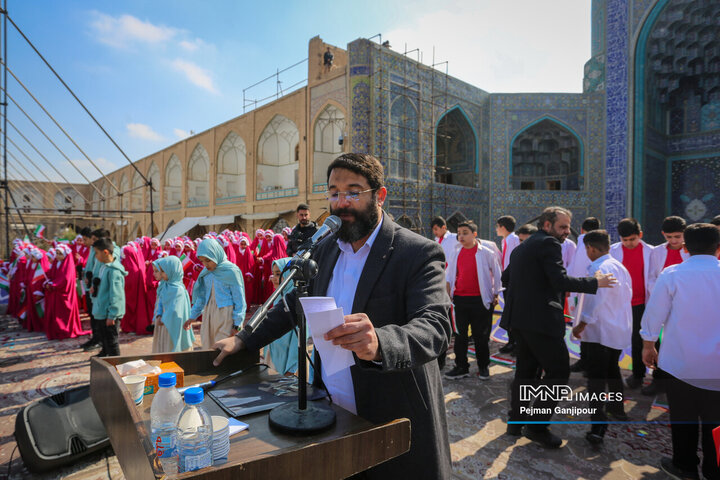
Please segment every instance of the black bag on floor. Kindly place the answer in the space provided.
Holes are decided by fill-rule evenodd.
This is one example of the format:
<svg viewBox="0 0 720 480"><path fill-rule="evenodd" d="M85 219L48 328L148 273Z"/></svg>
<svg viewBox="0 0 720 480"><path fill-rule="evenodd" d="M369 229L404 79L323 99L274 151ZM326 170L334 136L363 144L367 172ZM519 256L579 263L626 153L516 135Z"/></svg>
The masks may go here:
<svg viewBox="0 0 720 480"><path fill-rule="evenodd" d="M89 395L89 384L34 401L25 407L17 414L14 434L20 454L26 467L33 472L43 472L72 463L85 456L108 447L110 443L106 431Z"/></svg>

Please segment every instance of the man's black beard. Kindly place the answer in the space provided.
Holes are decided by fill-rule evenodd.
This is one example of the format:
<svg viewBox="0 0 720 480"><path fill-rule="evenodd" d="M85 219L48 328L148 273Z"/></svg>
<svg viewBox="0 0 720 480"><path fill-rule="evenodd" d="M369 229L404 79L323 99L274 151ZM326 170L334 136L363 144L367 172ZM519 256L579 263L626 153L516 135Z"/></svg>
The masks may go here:
<svg viewBox="0 0 720 480"><path fill-rule="evenodd" d="M339 239L344 242L351 243L355 242L369 235L377 225L379 220L379 214L375 198L374 197L364 211L357 211L352 209L342 208L335 209L331 208L331 214L339 216L343 214L351 214L355 217L353 222L347 222L343 221L341 226L337 233Z"/></svg>

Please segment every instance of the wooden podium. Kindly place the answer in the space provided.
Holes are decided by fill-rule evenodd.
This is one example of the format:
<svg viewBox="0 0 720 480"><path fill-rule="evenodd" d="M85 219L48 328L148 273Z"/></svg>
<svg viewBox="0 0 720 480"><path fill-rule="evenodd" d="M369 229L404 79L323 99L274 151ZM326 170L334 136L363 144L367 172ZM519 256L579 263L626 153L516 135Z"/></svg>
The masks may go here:
<svg viewBox="0 0 720 480"><path fill-rule="evenodd" d="M332 404L337 416L336 424L330 430L310 436L291 436L271 430L268 424L268 412L252 414L239 419L249 424L249 429L232 437L228 461L224 464L182 474L177 478L218 479L253 479L264 480L277 478L308 479L343 479L407 452L410 446L410 420L399 419L380 425L375 425ZM154 395L146 395L142 405L136 407L114 366L136 359L174 361L184 369L184 385L187 386L218 378L258 362L257 352L241 352L226 358L222 365L216 368L211 364L218 352L207 350L194 352L155 354L135 356L92 358L90 394L98 413L104 424L115 452L126 478L133 480L159 478L164 476L150 438L150 408ZM236 385L257 383L277 374L269 370L254 369L232 381ZM225 415L217 405L212 404L208 409L211 415Z"/></svg>

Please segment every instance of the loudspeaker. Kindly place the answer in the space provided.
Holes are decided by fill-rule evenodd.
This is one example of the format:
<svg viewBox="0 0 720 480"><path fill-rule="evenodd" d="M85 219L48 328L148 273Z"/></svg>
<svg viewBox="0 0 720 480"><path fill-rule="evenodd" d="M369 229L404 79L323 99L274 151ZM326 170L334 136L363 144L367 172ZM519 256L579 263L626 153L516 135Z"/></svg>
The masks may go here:
<svg viewBox="0 0 720 480"><path fill-rule="evenodd" d="M105 448L110 444L106 431L89 395L89 384L34 401L20 411L16 417L14 436L24 463L31 472L45 472L64 465L70 464L87 455Z"/></svg>

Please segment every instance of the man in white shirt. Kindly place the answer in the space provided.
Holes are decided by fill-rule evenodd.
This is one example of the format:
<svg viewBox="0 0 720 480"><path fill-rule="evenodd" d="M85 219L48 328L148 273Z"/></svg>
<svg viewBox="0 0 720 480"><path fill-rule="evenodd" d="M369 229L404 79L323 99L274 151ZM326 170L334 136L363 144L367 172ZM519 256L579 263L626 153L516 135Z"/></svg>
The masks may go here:
<svg viewBox="0 0 720 480"><path fill-rule="evenodd" d="M623 407L623 381L618 363L622 350L630 346L632 330L632 312L630 302L632 295L632 282L628 271L621 263L609 255L610 238L606 230L594 230L584 235L584 245L588 257L592 262L587 268L586 272L591 275L598 271L611 274L618 280L614 288L598 290L596 294L581 294L582 313L573 330L573 335L581 340L586 349L585 364L588 375L588 392L595 397L603 395L607 391L610 397L606 403L599 399L590 400L591 418L592 422L607 422L607 416L604 410L618 420L624 421L628 419ZM607 427L607 423L593 423L591 429L586 435L586 439L593 444L602 444Z"/></svg>
<svg viewBox="0 0 720 480"><path fill-rule="evenodd" d="M585 275L592 261L588 257L585 246L583 242L584 236L589 232L600 228L600 221L595 217L587 217L583 222L581 226L581 233L578 237L575 253L567 268L568 275L578 277ZM574 292L570 292L568 296L568 310L570 315L575 318L582 313L577 309L578 303L578 294ZM570 372L580 372L585 371L585 364L584 359L586 346L581 341L580 352L580 359L570 367Z"/></svg>
<svg viewBox="0 0 720 480"><path fill-rule="evenodd" d="M500 237L502 237L501 262L501 267L503 271L508 265L510 260L510 256L515 247L521 242L518 237L514 232L516 224L516 220L513 216L507 215L497 219L496 224L496 234Z"/></svg>
<svg viewBox="0 0 720 480"><path fill-rule="evenodd" d="M717 306L720 295L720 262L717 258L720 242L720 232L712 224L692 224L684 232L685 246L692 256L682 263L668 267L659 275L641 322L641 335L643 339L643 360L649 368L660 368L664 371L671 424L673 457L661 459L661 468L675 478L698 478L697 466L698 422L701 426L701 439L703 455L702 472L705 479L720 479L720 471L712 438L712 430L720 425L720 311ZM659 357L655 344L662 330L663 336Z"/></svg>

